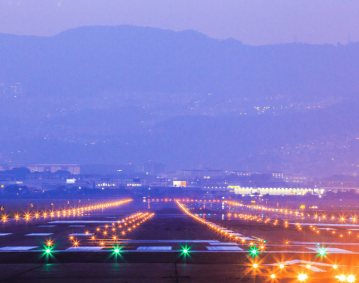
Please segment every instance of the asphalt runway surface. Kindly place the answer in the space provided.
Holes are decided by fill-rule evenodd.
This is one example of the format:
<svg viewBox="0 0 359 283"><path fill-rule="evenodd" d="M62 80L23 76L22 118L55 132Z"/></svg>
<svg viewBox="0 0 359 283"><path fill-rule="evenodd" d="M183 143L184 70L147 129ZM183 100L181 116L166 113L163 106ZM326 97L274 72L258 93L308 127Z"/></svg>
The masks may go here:
<svg viewBox="0 0 359 283"><path fill-rule="evenodd" d="M341 239L330 230L314 233L306 220L302 220L301 230L294 224L301 220L273 214L254 216L255 212L226 206L221 204L186 203L190 213L215 225L216 230L186 214L174 201L154 203L135 202L93 211L51 217L14 220L3 222L0 228L0 282L224 282L300 282L298 278L301 274L308 277L302 282L339 282L339 275L346 276L345 282L350 282L358 272L359 258L359 243L354 236L356 228L350 227L352 234ZM332 228L341 229L348 232L348 227ZM227 232L218 232L218 227ZM324 229L332 227L324 225ZM270 221L264 221L270 216Z"/></svg>

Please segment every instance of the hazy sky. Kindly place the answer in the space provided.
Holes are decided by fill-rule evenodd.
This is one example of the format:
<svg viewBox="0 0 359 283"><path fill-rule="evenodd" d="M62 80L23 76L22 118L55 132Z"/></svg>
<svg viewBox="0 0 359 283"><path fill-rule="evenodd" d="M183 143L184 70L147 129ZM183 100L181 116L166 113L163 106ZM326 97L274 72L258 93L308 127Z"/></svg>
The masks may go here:
<svg viewBox="0 0 359 283"><path fill-rule="evenodd" d="M199 31L211 37L223 39L231 37L240 40L244 43L254 45L293 42L294 41L312 43L340 43L345 44L349 41L359 41L359 0L0 0L0 32L4 33L34 35L53 35L70 28L87 25L119 25L124 24L164 28L178 31L189 29Z"/></svg>

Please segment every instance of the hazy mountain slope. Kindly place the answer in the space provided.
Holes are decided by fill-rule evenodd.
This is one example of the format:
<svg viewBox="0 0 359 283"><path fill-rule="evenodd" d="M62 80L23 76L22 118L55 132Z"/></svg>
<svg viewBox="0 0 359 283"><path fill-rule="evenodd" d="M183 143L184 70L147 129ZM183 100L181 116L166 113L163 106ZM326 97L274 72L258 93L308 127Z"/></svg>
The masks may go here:
<svg viewBox="0 0 359 283"><path fill-rule="evenodd" d="M189 92L219 93L229 96L299 96L303 98L319 97L338 94L348 96L357 94L359 81L358 73L359 63L359 44L350 44L345 46L294 44L253 47L244 45L234 40L215 40L193 31L175 32L157 29L126 26L116 27L84 27L70 30L53 37L40 37L0 35L0 78L12 82L21 82L30 93L41 93L50 95L69 94L82 96L104 91Z"/></svg>
<svg viewBox="0 0 359 283"><path fill-rule="evenodd" d="M69 163L136 163L152 160L165 163L170 169L202 167L249 170L303 171L324 174L339 173L357 170L358 165L355 157L359 154L358 105L356 98L359 88L359 44L353 43L346 46L295 44L253 47L244 45L234 40L214 40L194 31L176 32L158 29L121 26L117 27L86 27L70 30L49 38L0 34L0 163Z"/></svg>

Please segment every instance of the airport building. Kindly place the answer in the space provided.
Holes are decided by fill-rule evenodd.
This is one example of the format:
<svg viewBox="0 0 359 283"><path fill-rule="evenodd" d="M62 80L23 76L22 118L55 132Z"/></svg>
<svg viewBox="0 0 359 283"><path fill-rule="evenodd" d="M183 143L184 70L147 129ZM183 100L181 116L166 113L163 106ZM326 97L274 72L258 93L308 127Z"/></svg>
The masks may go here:
<svg viewBox="0 0 359 283"><path fill-rule="evenodd" d="M314 188L284 188L276 187L278 188L262 187L250 187L232 186L228 186L228 189L233 191L235 194L239 194L244 196L247 195L267 195L265 194L272 195L304 195L309 194L322 196L325 190L324 189Z"/></svg>

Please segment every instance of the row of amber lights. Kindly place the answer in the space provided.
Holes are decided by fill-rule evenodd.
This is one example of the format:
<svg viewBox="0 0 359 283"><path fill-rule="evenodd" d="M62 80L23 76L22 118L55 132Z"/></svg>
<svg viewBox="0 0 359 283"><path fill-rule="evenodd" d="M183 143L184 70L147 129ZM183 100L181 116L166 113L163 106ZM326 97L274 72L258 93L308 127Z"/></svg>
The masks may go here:
<svg viewBox="0 0 359 283"><path fill-rule="evenodd" d="M238 214L234 214L235 217L244 218L242 219L249 220L256 220L257 222L261 222L262 220L260 217L249 215ZM320 230L314 226L312 225L309 226L310 230L317 234L321 233L320 232ZM295 225L300 232L302 229L301 225L298 223ZM336 234L336 231L332 231L332 229L328 228L326 228L326 231L328 231L332 233L332 234ZM278 219L274 220L273 224L275 227L278 223ZM284 221L284 224L285 228L288 228L288 221ZM341 238L345 237L343 233L338 233L339 237ZM264 223L268 223L270 220L268 217L264 222ZM350 231L348 231L348 234L349 236L353 233ZM231 216L231 214L228 214L228 216Z"/></svg>
<svg viewBox="0 0 359 283"><path fill-rule="evenodd" d="M226 231L229 230L225 228L213 223L206 220L195 215L190 212L189 211L184 205L179 202L181 201L176 200L176 202L182 210L184 212L188 215L200 222L206 225L215 231L219 233L223 236L230 238L231 240L242 241L240 242L245 243L245 239L239 239L242 237L235 236L233 235L229 232ZM252 246L255 244L251 241L248 245ZM263 239L259 239L258 237L259 242L262 243L263 243ZM262 245L261 244L260 249L264 249L264 245Z"/></svg>
<svg viewBox="0 0 359 283"><path fill-rule="evenodd" d="M294 210L283 208L272 208L263 206L253 205L245 205L237 202L229 201L224 201L224 202L234 206L239 206L257 210L259 210L271 212L276 212L288 215L302 216L302 217L306 216L310 218L312 216L308 213L300 212L296 210ZM320 216L318 214L314 214L313 217L315 219L324 218L322 219L339 220L343 222L347 220L346 219L343 215L337 218L334 216L332 216L329 218L325 215L324 214ZM356 217L353 217L351 221L356 222L357 221Z"/></svg>
<svg viewBox="0 0 359 283"><path fill-rule="evenodd" d="M202 202L207 203L205 202L215 203L219 203L223 201L219 200L209 200L187 199L175 199L167 198L161 199L149 198L146 200L151 201L155 201L157 202L162 201L166 202L170 201L174 201L191 202Z"/></svg>
<svg viewBox="0 0 359 283"><path fill-rule="evenodd" d="M316 225L311 225L309 226L310 230L311 231L312 231L317 234L321 233L319 229L314 226ZM324 229L326 230L322 229L323 231L327 231L331 233L333 235L337 233L338 232L330 228L329 228ZM296 227L300 230L302 230L302 228L299 223L296 223ZM338 233L338 237L341 238L345 237L344 236L344 233ZM347 233L349 237L350 236L352 235L352 231L348 231ZM358 237L359 239L359 234Z"/></svg>
<svg viewBox="0 0 359 283"><path fill-rule="evenodd" d="M257 220L255 221L260 222L263 220L259 217L250 215L243 215L246 217L240 217L248 220ZM312 231L317 234L321 233L319 232L321 231L314 226L316 225L310 225L310 231ZM232 205L240 206L244 206L245 205L234 202L231 202L225 201L228 203ZM296 223L296 228L297 226L298 230L302 230L302 228L300 224L298 223ZM328 231L331 231L332 234L336 234L336 231L333 231L329 228L325 229ZM278 219L274 220L273 224L275 227L278 223ZM344 234L342 233L338 233L340 239L344 237ZM285 221L284 224L285 228L288 228L288 221ZM264 222L264 223L268 223L270 220L268 217ZM352 232L350 231L348 231L348 235L351 236ZM345 219L346 218L342 217L341 220L344 221ZM354 218L353 221L356 221ZM228 214L229 216L232 214ZM240 216L242 216L241 213ZM334 219L333 216L332 219ZM359 239L359 234L358 237Z"/></svg>
<svg viewBox="0 0 359 283"><path fill-rule="evenodd" d="M128 233L132 232L135 229L141 224L154 216L154 213L150 214L148 212L146 213L137 213L125 218L118 222L119 225L118 228L123 228L123 230L119 233L123 236L124 236ZM80 245L79 241L72 236L70 236L70 240L72 241L72 245L76 247ZM105 225L105 228L102 234L107 237L109 234L107 230L110 227L107 225ZM113 234L109 240L117 241L120 238L115 234ZM105 244L105 239L101 239L100 242L100 246L104 246ZM116 232L117 229L114 227L112 227L112 232ZM96 240L96 236L92 236L90 240ZM97 233L98 232L102 231L101 230L100 228L96 228ZM90 234L89 231L86 231L85 234ZM116 225L112 222L112 226Z"/></svg>
<svg viewBox="0 0 359 283"><path fill-rule="evenodd" d="M50 217L54 217L57 215L58 217L63 216L71 216L71 214L77 215L76 214L76 213L80 214L80 213L93 211L93 210L109 208L122 205L131 201L133 200L131 199L127 199L116 202L110 202L96 205L92 205L80 207L73 209L57 211L43 212L42 214L38 213L37 212L32 214L28 213L26 214L22 217L18 214L17 214L12 218L8 217L8 215L2 215L2 221L5 222L9 221L9 220L13 219L17 221L23 218L27 221L31 220L31 218L39 218L41 217L46 218L50 216Z"/></svg>
<svg viewBox="0 0 359 283"><path fill-rule="evenodd" d="M351 274L350 275L346 275L342 274L341 275L337 275L333 277L340 281L338 282L355 282L355 276ZM305 273L301 272L297 277L299 281L305 281L308 279L308 275ZM254 263L252 266L254 270L257 270L259 267L258 263ZM277 275L274 273L270 275L271 280L272 279L276 279ZM284 264L280 264L279 267L280 270L282 270L285 268ZM337 270L338 269L338 265L334 265L332 266L333 270ZM308 263L305 267L309 270L311 267L310 263L309 265Z"/></svg>
<svg viewBox="0 0 359 283"><path fill-rule="evenodd" d="M260 217L251 215L241 214L234 214L234 217L237 217L242 218L246 220L254 220L258 222L260 222L262 221ZM319 232L320 231L315 228L316 227L310 226L311 229L318 234ZM288 223L286 220L284 223L285 227L288 227ZM263 222L267 224L270 220L271 219L267 219ZM299 224L297 224L297 228L300 230L302 230L302 229ZM275 220L273 224L273 225L277 225L278 220ZM338 265L334 265L333 268L336 269ZM286 244L289 244L289 241L286 241ZM347 233L351 234L351 230ZM232 214L228 214L229 218L231 215ZM310 268L310 265L308 265L307 268ZM344 278L343 275L341 275L341 278ZM340 237L343 237L343 235L340 235ZM349 276L349 278L353 278L351 277ZM326 229L330 230L329 228ZM336 232L334 231L333 231L334 233Z"/></svg>
<svg viewBox="0 0 359 283"><path fill-rule="evenodd" d="M229 233L225 232L226 229L203 219L189 212L189 210L183 205L178 201L176 201L180 208L188 215L192 217L198 221L212 228L217 231L218 231L222 234L227 234L231 235ZM352 275L344 276L346 275L339 275L335 277L340 280L338 281L343 281L343 277L345 279L344 281L350 282L354 282L356 278ZM305 281L308 279L308 275L304 273L302 273L298 275L298 280L301 281ZM256 269L259 267L258 263L254 263L252 268ZM276 274L272 274L271 273L270 278L274 280L277 276ZM285 267L284 264L280 264L278 268L282 269ZM338 267L337 265L333 265L333 269L337 269ZM247 218L252 218L254 219L258 217L256 217L247 216ZM260 245L260 249L264 249L264 245ZM253 246L253 242L250 242L250 246ZM308 265L306 266L308 269L312 266ZM238 237L234 237L234 239L238 239ZM244 217L246 216L242 215L240 215ZM244 240L241 241L244 242Z"/></svg>
<svg viewBox="0 0 359 283"><path fill-rule="evenodd" d="M234 217L237 218L237 217L242 219L247 220L261 222L262 222L266 224L272 219L267 218L263 221L261 217L249 214L250 215L244 214L233 214ZM314 226L312 225L309 226L310 230L317 234L321 233L320 232L320 230ZM296 222L296 226L298 230L302 231L302 228L300 224ZM328 228L325 229L333 234L336 234L336 231L332 231L332 229ZM273 223L274 227L275 226L278 224L278 220L276 218ZM288 228L288 221L284 221L284 227L287 228ZM340 239L344 237L344 234L342 233L338 233ZM348 231L348 234L349 236L353 233L350 231ZM233 215L229 212L228 217L230 217ZM287 244L290 242L286 241L286 245ZM358 237L359 239L359 234Z"/></svg>
<svg viewBox="0 0 359 283"><path fill-rule="evenodd" d="M242 218L246 220L254 220L258 222L262 221L261 217L251 215L243 214L234 214L234 217L237 217ZM346 276L342 274L343 275L339 275L335 276L340 282L353 282L355 281L355 277L354 275L350 275ZM307 274L300 274L298 277L299 281L304 281L308 278ZM315 227L309 226L317 233L319 233L319 229L317 231ZM269 276L273 279L277 278L275 274L272 274ZM258 268L258 264L256 262L254 265L253 263L253 268ZM277 225L278 222L277 218L272 225ZM264 222L264 223L268 223L270 220L268 217ZM286 220L284 223L285 227L288 227L288 223ZM299 224L297 224L298 229L302 231L302 229ZM280 264L280 269L284 268L284 264ZM333 269L337 269L338 267L337 265L333 265ZM311 268L311 266L307 264L306 268ZM235 205L243 205L241 204L235 203ZM232 214L229 213L228 216L230 217ZM351 234L351 230L347 233ZM285 244L289 244L288 240ZM342 237L342 235L339 236ZM234 203L229 203L232 204Z"/></svg>

